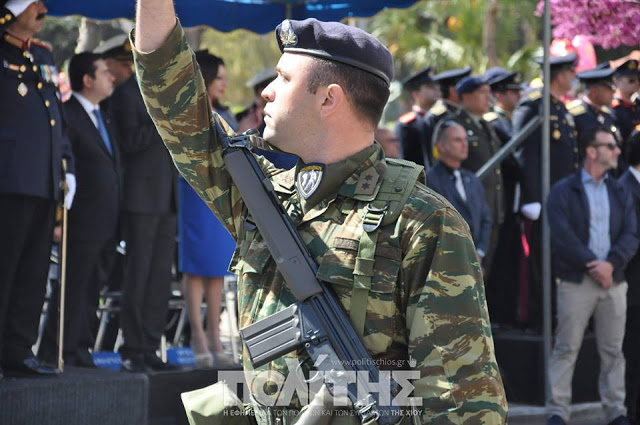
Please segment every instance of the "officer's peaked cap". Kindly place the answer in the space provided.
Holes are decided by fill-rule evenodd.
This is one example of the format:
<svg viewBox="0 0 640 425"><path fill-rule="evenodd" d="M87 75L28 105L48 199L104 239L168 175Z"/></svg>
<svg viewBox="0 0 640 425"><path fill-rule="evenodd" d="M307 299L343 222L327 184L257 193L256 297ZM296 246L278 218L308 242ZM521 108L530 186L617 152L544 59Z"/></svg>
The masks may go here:
<svg viewBox="0 0 640 425"><path fill-rule="evenodd" d="M426 67L412 74L405 78L402 82L403 87L407 90L412 90L417 89L420 85L434 82L433 78L434 74L434 70L430 67Z"/></svg>
<svg viewBox="0 0 640 425"><path fill-rule="evenodd" d="M471 74L471 67L464 67L466 68L454 69L445 71L438 74L433 77L433 80L441 85L453 86L461 79Z"/></svg>

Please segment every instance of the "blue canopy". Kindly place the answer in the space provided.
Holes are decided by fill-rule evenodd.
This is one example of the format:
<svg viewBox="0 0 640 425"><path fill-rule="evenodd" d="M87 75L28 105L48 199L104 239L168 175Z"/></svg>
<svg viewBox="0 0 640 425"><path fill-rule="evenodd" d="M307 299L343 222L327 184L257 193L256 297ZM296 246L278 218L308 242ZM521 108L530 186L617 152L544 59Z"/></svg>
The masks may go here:
<svg viewBox="0 0 640 425"><path fill-rule="evenodd" d="M226 32L238 29L245 29L262 34L272 31L286 17L293 19L302 19L313 17L325 21L338 21L345 17L369 17L386 8L405 8L414 4L417 0L305 0L176 0L176 11L183 26L188 27L202 25L206 25L220 31ZM49 0L46 4L51 16L80 15L90 18L102 20L118 18L134 18L135 0L96 0L92 1L72 0Z"/></svg>

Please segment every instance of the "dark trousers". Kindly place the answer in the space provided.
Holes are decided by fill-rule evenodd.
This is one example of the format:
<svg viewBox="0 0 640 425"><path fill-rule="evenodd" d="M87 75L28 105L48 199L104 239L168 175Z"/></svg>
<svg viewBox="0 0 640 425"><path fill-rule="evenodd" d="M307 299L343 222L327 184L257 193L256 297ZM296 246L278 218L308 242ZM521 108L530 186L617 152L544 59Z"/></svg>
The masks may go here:
<svg viewBox="0 0 640 425"><path fill-rule="evenodd" d="M120 322L124 338L124 344L121 350L124 356L135 353L153 352L158 349L165 325L168 308L172 278L171 270L175 245L176 229L176 214L162 215L139 214L127 212L122 215L122 229L127 251L125 259L124 276Z"/></svg>
<svg viewBox="0 0 640 425"><path fill-rule="evenodd" d="M115 241L111 239L106 241L84 241L70 240L68 244L67 261L67 279L65 293L65 304L64 353L65 361L73 363L74 358L79 351L86 351L93 346L95 339L96 313L99 301L99 294L102 287L106 282L109 269L115 255ZM53 307L49 315L41 348L42 357L50 361L54 360L57 355L57 330L58 318L56 314L59 303L59 287L57 287L52 298Z"/></svg>
<svg viewBox="0 0 640 425"><path fill-rule="evenodd" d="M31 347L37 340L39 321L44 300L48 273L54 221L55 204L53 200L13 194L0 194L0 354L3 366L10 369L32 355Z"/></svg>
<svg viewBox="0 0 640 425"><path fill-rule="evenodd" d="M631 305L627 307L627 314L625 336L623 346L623 350L626 362L625 385L626 389L626 397L625 402L628 412L628 416L633 424L640 424L640 408L639 410L640 397L640 305ZM629 284L636 284L637 282L629 282Z"/></svg>
<svg viewBox="0 0 640 425"><path fill-rule="evenodd" d="M500 229L490 274L485 277L486 293L488 308L492 324L496 323L504 325L516 325L519 273L519 268L522 252L519 217L513 213L508 213Z"/></svg>

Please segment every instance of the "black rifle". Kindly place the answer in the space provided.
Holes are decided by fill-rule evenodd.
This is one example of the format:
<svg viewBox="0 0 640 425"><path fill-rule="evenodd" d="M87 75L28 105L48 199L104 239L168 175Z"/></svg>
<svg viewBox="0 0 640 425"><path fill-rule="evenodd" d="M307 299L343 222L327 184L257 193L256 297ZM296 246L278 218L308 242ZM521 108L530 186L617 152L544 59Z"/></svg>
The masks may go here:
<svg viewBox="0 0 640 425"><path fill-rule="evenodd" d="M258 367L294 350L304 348L318 370L331 379L324 382L330 392L347 372L354 372L356 376L363 371L368 372L369 382L350 383L346 385L346 392L362 422L376 421L381 425L394 424L403 418L398 406L381 406L375 383L379 383L379 371L330 287L316 277L317 268L306 247L279 201L270 180L265 176L251 151L250 136L256 134L254 130L233 138L228 136L215 115L216 130L222 142L224 162L270 252L286 282L298 302L262 320L239 330L253 366ZM393 395L398 387L397 383L390 379L388 387Z"/></svg>

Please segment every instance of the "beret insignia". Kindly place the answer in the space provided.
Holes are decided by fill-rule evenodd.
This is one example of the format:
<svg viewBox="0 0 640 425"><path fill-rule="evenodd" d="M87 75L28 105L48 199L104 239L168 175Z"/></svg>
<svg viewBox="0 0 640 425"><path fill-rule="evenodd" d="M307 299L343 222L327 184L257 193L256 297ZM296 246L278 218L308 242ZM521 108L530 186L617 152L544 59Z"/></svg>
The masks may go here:
<svg viewBox="0 0 640 425"><path fill-rule="evenodd" d="M283 47L291 47L296 45L298 41L298 38L293 29L289 20L284 20L282 23L279 36Z"/></svg>

